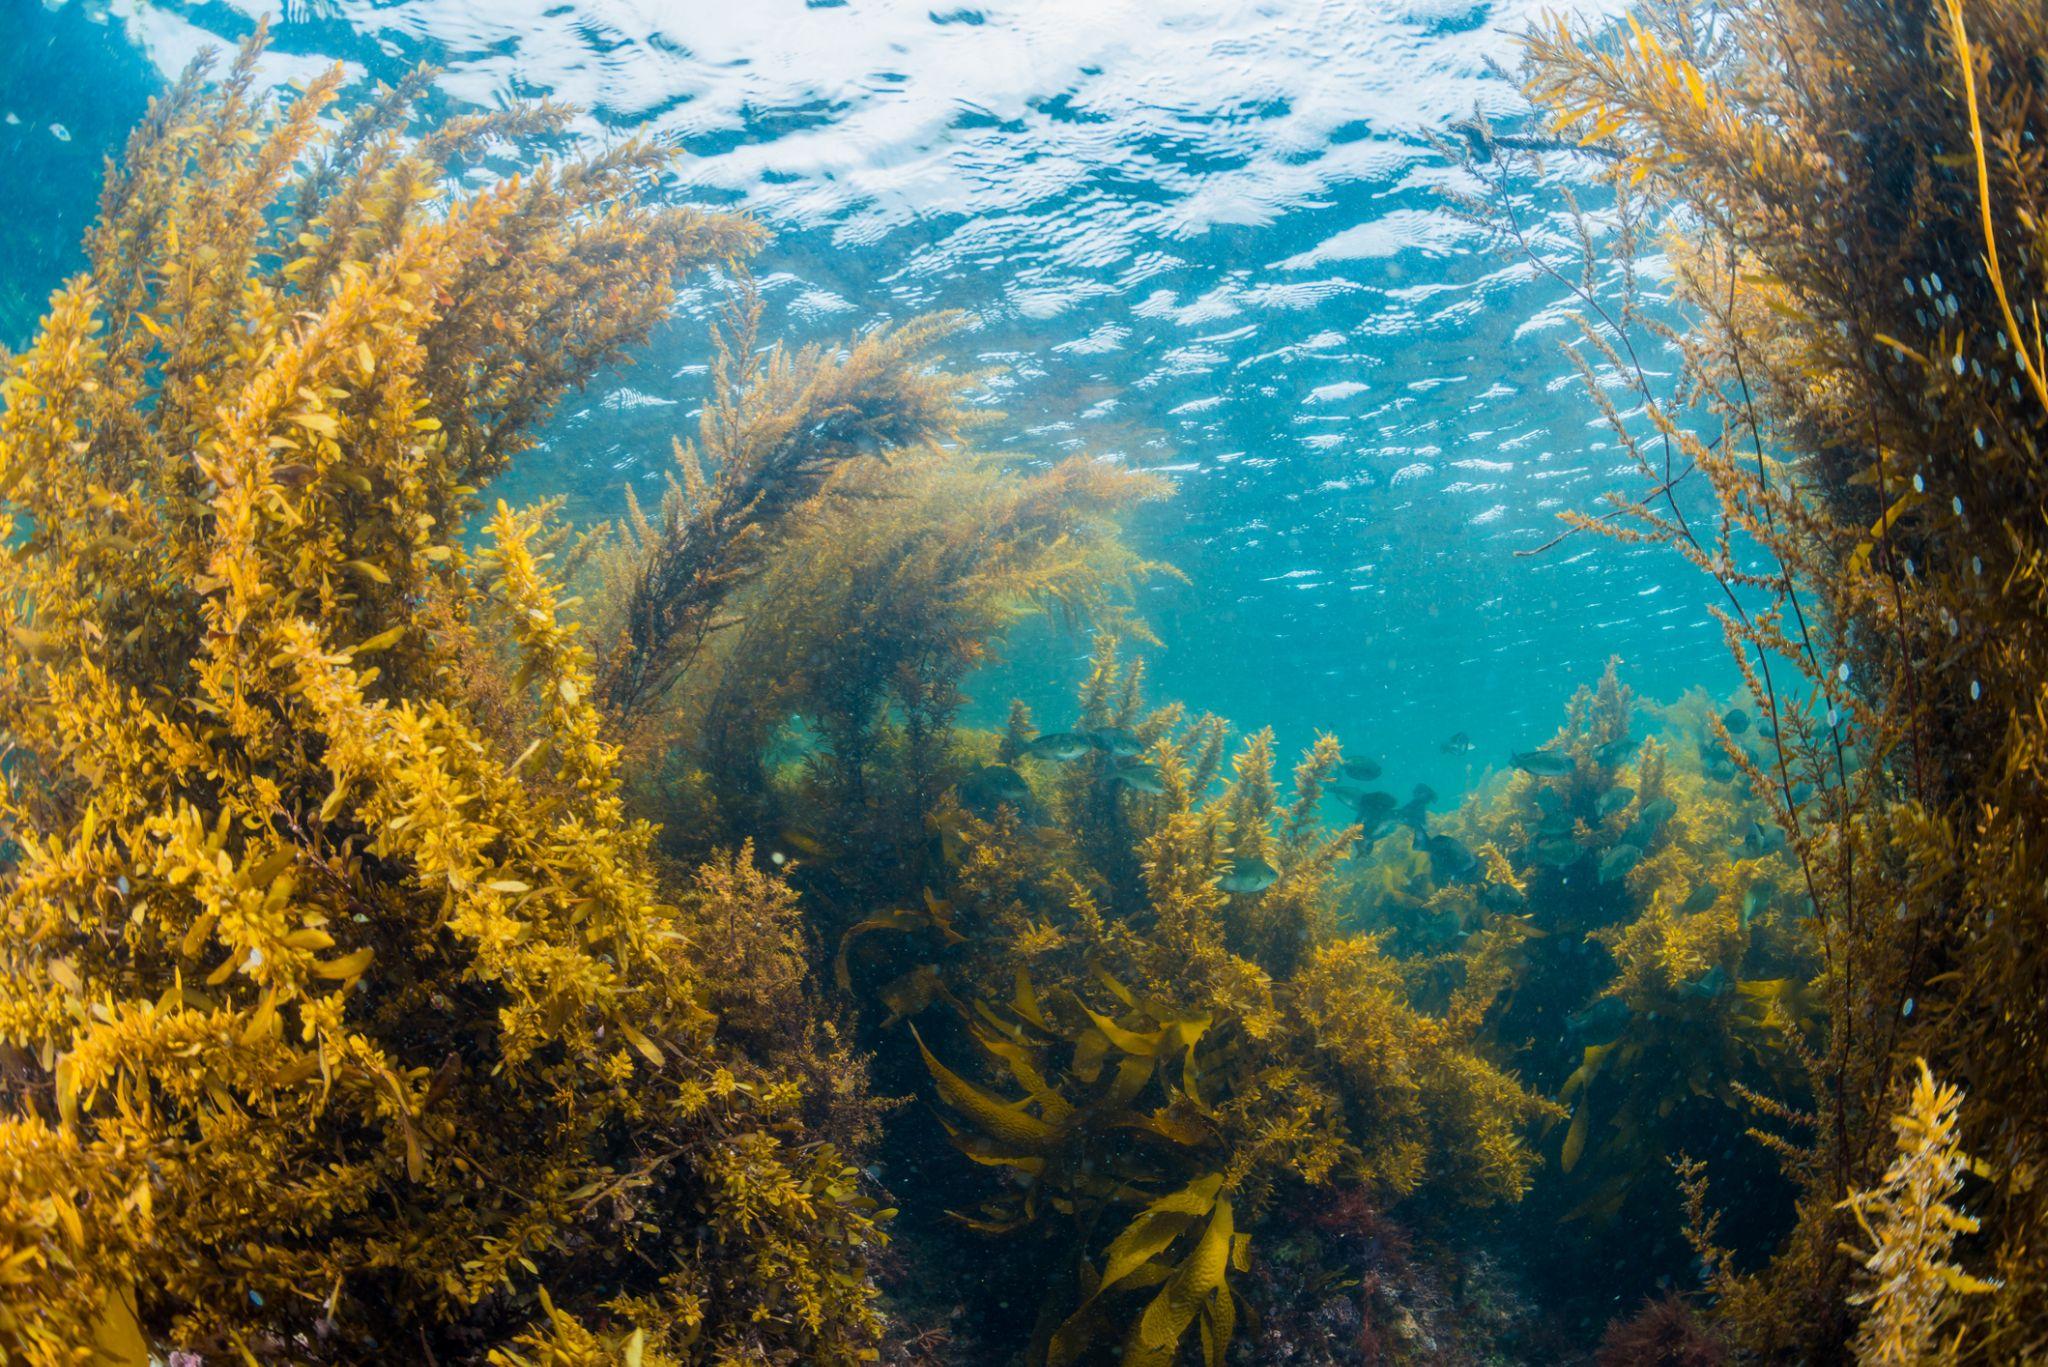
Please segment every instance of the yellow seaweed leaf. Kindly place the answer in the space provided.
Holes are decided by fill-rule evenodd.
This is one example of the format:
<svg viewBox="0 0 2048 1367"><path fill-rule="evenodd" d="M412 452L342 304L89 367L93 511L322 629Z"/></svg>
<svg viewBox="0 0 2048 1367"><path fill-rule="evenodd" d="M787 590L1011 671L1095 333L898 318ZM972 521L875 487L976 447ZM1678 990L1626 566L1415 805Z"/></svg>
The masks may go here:
<svg viewBox="0 0 2048 1367"><path fill-rule="evenodd" d="M1042 1149L1057 1140L1059 1132L1054 1126L1022 1109L1020 1105L1006 1102L961 1078L938 1061L912 1025L911 1033L942 1100L995 1140L1027 1152Z"/></svg>

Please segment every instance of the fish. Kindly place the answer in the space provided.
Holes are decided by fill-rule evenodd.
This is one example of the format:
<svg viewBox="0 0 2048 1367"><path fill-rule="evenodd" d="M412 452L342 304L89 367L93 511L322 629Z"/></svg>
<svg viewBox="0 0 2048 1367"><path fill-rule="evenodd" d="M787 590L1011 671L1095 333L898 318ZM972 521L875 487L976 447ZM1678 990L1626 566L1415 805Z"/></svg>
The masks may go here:
<svg viewBox="0 0 2048 1367"><path fill-rule="evenodd" d="M1768 905L1776 890L1775 886L1767 880L1760 880L1749 887L1745 893L1740 910L1740 925L1745 931Z"/></svg>
<svg viewBox="0 0 2048 1367"><path fill-rule="evenodd" d="M1029 785L1017 771L1005 764L983 765L969 774L956 785L955 791L963 807L982 820L995 820L999 807L1008 806L1024 816L1035 809L1035 799Z"/></svg>
<svg viewBox="0 0 2048 1367"><path fill-rule="evenodd" d="M1567 812L1561 810L1546 815L1535 827L1537 834L1545 836L1569 836L1575 833L1578 821Z"/></svg>
<svg viewBox="0 0 2048 1367"><path fill-rule="evenodd" d="M1059 732L1039 736L1024 747L1026 754L1063 763L1073 761L1090 752L1095 747L1089 737L1072 732Z"/></svg>
<svg viewBox="0 0 2048 1367"><path fill-rule="evenodd" d="M1354 803L1354 810L1360 823L1365 826L1368 835L1374 834L1386 824L1399 808L1398 800L1391 794L1381 791L1370 791L1359 794Z"/></svg>
<svg viewBox="0 0 2048 1367"><path fill-rule="evenodd" d="M1437 799L1437 793L1426 784L1417 784L1408 803L1404 804L1397 813L1399 820L1416 831L1418 835L1427 835L1427 811L1429 804Z"/></svg>
<svg viewBox="0 0 2048 1367"><path fill-rule="evenodd" d="M1575 773L1577 765L1572 757L1556 750L1541 749L1516 753L1510 757L1514 767L1532 775L1542 777L1562 777Z"/></svg>
<svg viewBox="0 0 2048 1367"><path fill-rule="evenodd" d="M1683 985L1682 990L1689 996L1709 1000L1724 996L1733 990L1734 984L1730 976L1722 966L1714 965L1699 977Z"/></svg>
<svg viewBox="0 0 2048 1367"><path fill-rule="evenodd" d="M1446 754L1469 754L1477 748L1468 733L1459 731L1441 743L1440 750Z"/></svg>
<svg viewBox="0 0 2048 1367"><path fill-rule="evenodd" d="M1526 903L1525 897L1508 884L1488 882L1479 890L1479 903L1490 910L1511 916L1523 910Z"/></svg>
<svg viewBox="0 0 2048 1367"><path fill-rule="evenodd" d="M1129 731L1119 727L1104 727L1085 733L1092 744L1114 757L1123 758L1135 756L1140 753L1142 746L1136 737Z"/></svg>
<svg viewBox="0 0 2048 1367"><path fill-rule="evenodd" d="M1675 801L1668 797L1660 797L1644 805L1639 812L1635 823L1636 827L1648 833L1653 833L1658 830L1676 814L1677 808Z"/></svg>
<svg viewBox="0 0 2048 1367"><path fill-rule="evenodd" d="M1747 857L1760 857L1780 847L1784 842L1783 833L1775 827L1765 827L1760 820L1752 819L1738 847L1741 853Z"/></svg>
<svg viewBox="0 0 2048 1367"><path fill-rule="evenodd" d="M1706 883L1696 888L1678 908L1679 914L1693 914L1706 910L1718 900L1719 890L1713 883Z"/></svg>
<svg viewBox="0 0 2048 1367"><path fill-rule="evenodd" d="M1721 720L1723 726L1732 735L1739 735L1747 731L1750 725L1750 718L1744 710L1738 707L1731 709L1722 715Z"/></svg>
<svg viewBox="0 0 2048 1367"><path fill-rule="evenodd" d="M1479 862L1476 855L1462 842L1448 835L1438 834L1428 837L1424 846L1430 858L1433 872L1439 881L1463 879L1477 869Z"/></svg>
<svg viewBox="0 0 2048 1367"><path fill-rule="evenodd" d="M1568 1018L1566 1027L1569 1034L1578 1036L1588 1043L1596 1045L1610 1043L1623 1033L1633 1013L1627 1002L1618 997L1604 996Z"/></svg>
<svg viewBox="0 0 2048 1367"><path fill-rule="evenodd" d="M1564 811L1564 796L1554 788L1544 787L1536 790L1535 795L1536 804L1547 813L1554 815Z"/></svg>
<svg viewBox="0 0 2048 1367"><path fill-rule="evenodd" d="M1627 787L1616 787L1602 794L1596 805L1597 814L1605 817L1623 809L1635 799L1635 789Z"/></svg>
<svg viewBox="0 0 2048 1367"><path fill-rule="evenodd" d="M1614 767L1633 757L1641 743L1631 737L1625 736L1609 741L1593 750L1593 759L1603 767Z"/></svg>
<svg viewBox="0 0 2048 1367"><path fill-rule="evenodd" d="M1560 837L1550 837L1538 842L1532 847L1535 857L1541 862L1555 868L1565 868L1576 862L1582 853L1580 847L1571 839Z"/></svg>
<svg viewBox="0 0 2048 1367"><path fill-rule="evenodd" d="M1603 883L1613 882L1627 874L1639 862L1642 852L1639 847L1629 844L1619 844L1608 850L1600 859L1597 872L1598 880Z"/></svg>
<svg viewBox="0 0 2048 1367"><path fill-rule="evenodd" d="M1156 766L1145 763L1133 763L1119 767L1113 774L1113 781L1120 783L1134 791L1147 795L1158 796L1164 793L1163 781Z"/></svg>
<svg viewBox="0 0 2048 1367"><path fill-rule="evenodd" d="M1381 777L1382 767L1376 760L1363 758L1344 761L1339 768L1339 772L1348 777L1364 782L1369 782Z"/></svg>
<svg viewBox="0 0 2048 1367"><path fill-rule="evenodd" d="M1256 894L1268 889L1278 881L1279 873L1270 863L1258 858L1241 858L1233 860L1231 869L1218 880L1218 885L1223 891L1235 894Z"/></svg>

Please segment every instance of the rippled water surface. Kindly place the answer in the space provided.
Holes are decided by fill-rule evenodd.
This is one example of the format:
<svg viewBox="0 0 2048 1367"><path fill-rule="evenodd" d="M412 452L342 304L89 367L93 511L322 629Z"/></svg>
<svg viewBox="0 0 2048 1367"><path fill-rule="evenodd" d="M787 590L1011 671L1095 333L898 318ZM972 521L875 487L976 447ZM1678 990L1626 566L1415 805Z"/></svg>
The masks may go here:
<svg viewBox="0 0 2048 1367"><path fill-rule="evenodd" d="M1166 642L1155 690L1301 741L1325 727L1437 782L1458 777L1439 741L1469 731L1482 764L1547 737L1567 693L1618 653L1638 689L1662 697L1728 672L1701 580L1668 558L1580 540L1519 558L1557 532L1556 514L1629 479L1557 348L1572 332L1559 287L1491 248L1442 203L1450 172L1426 136L1475 111L1514 116L1515 85L1494 71L1539 7L1532 3L1317 3L1313 0L1015 0L983 4L690 0L300 0L278 16L266 78L289 81L333 60L381 78L429 61L451 106L546 96L581 106L584 137L657 136L682 148L681 194L747 207L777 232L757 267L778 331L820 336L942 307L973 315L955 359L991 368L988 403L1004 413L985 438L1028 457L1087 451L1170 473L1178 497L1146 515L1142 537L1190 579L1152 592L1145 607ZM43 295L75 263L101 163L156 86L203 48L238 39L269 6L238 0L148 6L0 0L1 327L19 344ZM516 480L574 491L579 514L614 511L627 484L660 478L670 432L687 430L703 386L704 328L717 293L706 287L654 352L574 405ZM999 689L1051 701L1069 687L1074 642L1027 640ZM1524 186L1533 215L1556 224L1560 184Z"/></svg>

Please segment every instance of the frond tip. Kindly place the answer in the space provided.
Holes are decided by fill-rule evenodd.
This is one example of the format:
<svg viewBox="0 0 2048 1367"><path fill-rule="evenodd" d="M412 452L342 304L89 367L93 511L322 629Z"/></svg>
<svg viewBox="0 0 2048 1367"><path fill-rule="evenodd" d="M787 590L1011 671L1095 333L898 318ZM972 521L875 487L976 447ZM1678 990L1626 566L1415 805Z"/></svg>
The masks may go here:
<svg viewBox="0 0 2048 1367"><path fill-rule="evenodd" d="M1915 1364L1954 1361L1961 1334L1943 1341L1942 1329L1954 1312L1954 1297L1995 1291L1997 1283L1968 1275L1950 1257L1956 1235L1977 1233L1980 1223L1952 1203L1973 1161L1962 1151L1957 1116L1961 1095L1956 1086L1937 1082L1923 1059L1906 1109L1892 1118L1898 1153L1878 1186L1854 1192L1837 1207L1852 1211L1870 1247L1843 1246L1865 1269L1865 1286L1848 1299L1867 1309L1854 1341L1858 1364Z"/></svg>

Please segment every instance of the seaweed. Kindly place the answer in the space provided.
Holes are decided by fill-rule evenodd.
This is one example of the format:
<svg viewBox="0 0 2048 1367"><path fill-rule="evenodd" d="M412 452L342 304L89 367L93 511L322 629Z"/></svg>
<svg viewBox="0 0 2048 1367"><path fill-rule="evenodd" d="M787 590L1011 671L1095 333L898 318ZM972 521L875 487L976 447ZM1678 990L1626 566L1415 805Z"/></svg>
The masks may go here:
<svg viewBox="0 0 2048 1367"><path fill-rule="evenodd" d="M2048 400L2035 306L2044 247L2038 147L2048 29L2027 6L1762 1L1729 7L1653 6L1610 34L1548 22L1529 36L1529 92L1558 128L1608 157L1617 231L1584 245L1578 279L1552 261L1585 311L1575 355L1640 476L1600 513L1576 512L1566 528L1667 547L1708 574L1769 746L1760 763L1736 761L1796 858L1809 900L1829 1035L1812 1060L1811 1111L1794 1097L1779 1106L1812 1121L1807 1138L1779 1149L1801 1190L1796 1227L1768 1268L1723 1292L1716 1316L1732 1342L1757 1353L1824 1358L1852 1337L1844 1193L1871 1186L1891 1150L1886 1096L1919 1056L1968 1087L1961 1123L1983 1139L1992 1174L1980 1260L1999 1286L1957 1308L1966 1360L2026 1360L2044 1352L2040 1168L2042 983L2039 758L2041 450ZM1665 226L1679 325L1653 322L1634 254ZM1513 248L1532 242L1501 193L1508 169L1475 166L1480 204ZM1661 385L1637 359L1638 338L1675 348L1684 373Z"/></svg>
<svg viewBox="0 0 2048 1367"><path fill-rule="evenodd" d="M984 817L953 808L937 818L951 833L943 915L891 913L864 923L848 946L851 978L877 980L894 1016L907 1013L946 1135L977 1167L1004 1169L1008 1180L958 1212L962 1221L991 1239L1036 1240L1064 1285L1040 1311L1031 1357L1054 1364L1079 1361L1121 1342L1124 1360L1172 1362L1185 1340L1219 1362L1241 1320L1232 1272L1249 1270L1276 1214L1304 1191L1361 1191L1391 1202L1426 1192L1460 1203L1513 1202L1536 1164L1523 1134L1553 1110L1471 1047L1481 1005L1438 1017L1416 1007L1403 974L1373 936L1341 934L1334 923L1336 871L1358 830L1325 828L1312 812L1342 753L1326 736L1303 758L1286 801L1273 779L1270 736L1257 733L1236 753L1233 777L1212 793L1222 754L1220 724L1144 704L1139 679L1105 639L1082 686L1076 726L1038 756L1020 716L1005 739L1026 785ZM906 963L939 987L903 1011L885 975ZM1134 787L1126 777L1137 762L1158 780ZM1082 755L1064 737L1095 737Z"/></svg>
<svg viewBox="0 0 2048 1367"><path fill-rule="evenodd" d="M56 292L34 342L6 366L0 433L0 720L10 748L1 817L12 854L0 900L0 1025L7 1091L0 1150L0 1356L22 1362L142 1361L172 1349L253 1361L863 1361L884 1332L868 1261L887 1236L851 1154L876 1124L863 1070L818 1009L791 892L741 852L671 870L625 799L621 740L599 684L619 646L586 644L563 583L550 507L485 510L476 487L514 459L561 396L641 341L669 313L678 276L747 255L762 235L742 218L647 201L667 155L639 141L455 189L484 153L516 159L568 116L543 105L413 127L424 78L368 95L337 120L338 69L276 103L252 93L261 31L215 84L201 61L155 106L109 177L86 271ZM844 388L875 412L902 395L907 361L887 351L880 371Z"/></svg>

